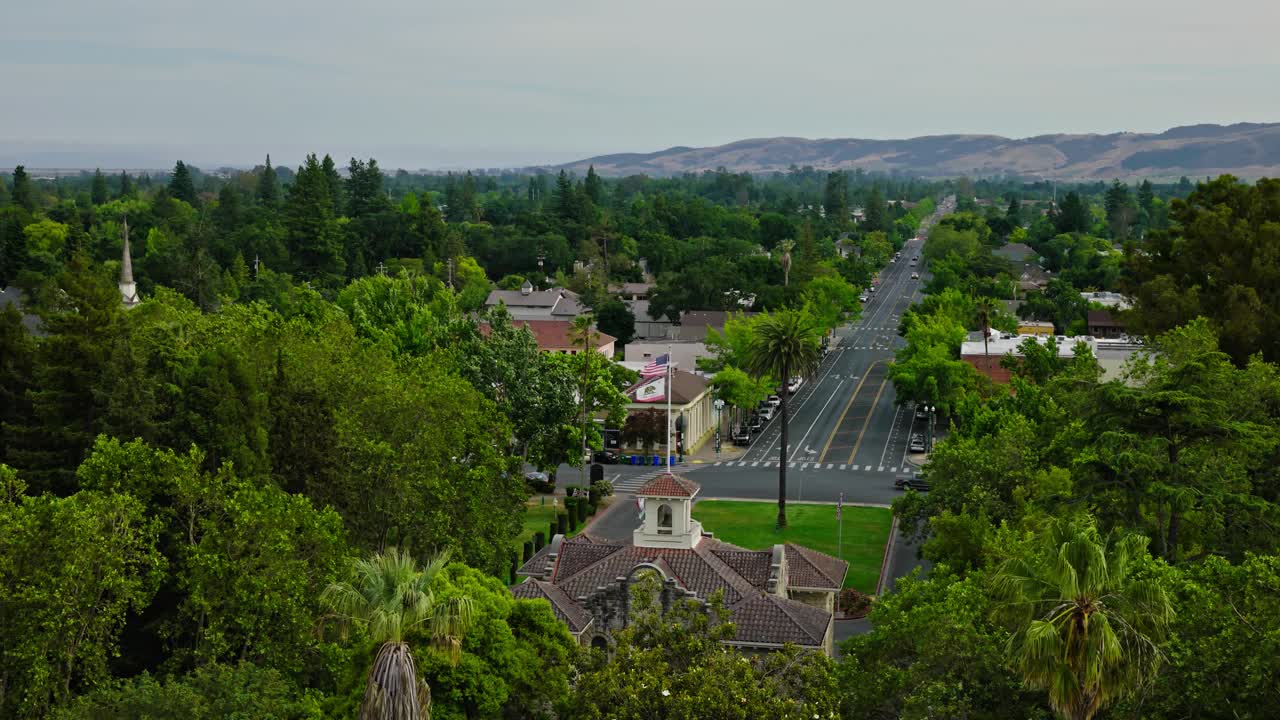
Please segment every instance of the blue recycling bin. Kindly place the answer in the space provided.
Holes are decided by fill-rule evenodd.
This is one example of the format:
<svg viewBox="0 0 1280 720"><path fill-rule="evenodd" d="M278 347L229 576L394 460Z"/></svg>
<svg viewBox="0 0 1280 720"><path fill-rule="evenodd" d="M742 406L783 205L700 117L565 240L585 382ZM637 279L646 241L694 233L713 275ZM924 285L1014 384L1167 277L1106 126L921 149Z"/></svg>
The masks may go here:
<svg viewBox="0 0 1280 720"><path fill-rule="evenodd" d="M652 465L656 467L662 465L661 456L654 455L652 459Z"/></svg>
<svg viewBox="0 0 1280 720"><path fill-rule="evenodd" d="M639 456L633 454L633 455L630 456L630 464L633 465L637 465L639 461Z"/></svg>

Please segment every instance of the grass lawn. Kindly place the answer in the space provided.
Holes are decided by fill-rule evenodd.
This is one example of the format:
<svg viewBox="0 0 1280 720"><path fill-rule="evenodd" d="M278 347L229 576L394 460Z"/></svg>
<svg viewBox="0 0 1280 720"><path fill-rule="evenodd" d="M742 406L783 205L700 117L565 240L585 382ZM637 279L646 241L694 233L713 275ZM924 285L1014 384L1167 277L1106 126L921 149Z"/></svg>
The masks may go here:
<svg viewBox="0 0 1280 720"><path fill-rule="evenodd" d="M788 528L781 533L774 532L778 505L772 501L718 501L706 500L695 503L693 514L717 539L752 550L763 550L781 542L791 542L844 559L850 564L844 587L853 587L865 593L875 593L892 520L891 509L850 506L843 507L843 548L837 548L837 526L835 505L794 503L787 503Z"/></svg>
<svg viewBox="0 0 1280 720"><path fill-rule="evenodd" d="M536 533L540 531L545 534L548 530L550 523L555 520L555 512L564 512L563 497L557 498L557 504L554 509L549 496L534 496L526 505L526 513L523 520L523 527L514 545L517 551L522 551L524 542L533 539ZM577 531L568 533L569 536L577 535ZM545 505L540 502L541 498L545 498ZM549 542L550 538L546 536L545 540ZM579 531L583 528L579 525Z"/></svg>

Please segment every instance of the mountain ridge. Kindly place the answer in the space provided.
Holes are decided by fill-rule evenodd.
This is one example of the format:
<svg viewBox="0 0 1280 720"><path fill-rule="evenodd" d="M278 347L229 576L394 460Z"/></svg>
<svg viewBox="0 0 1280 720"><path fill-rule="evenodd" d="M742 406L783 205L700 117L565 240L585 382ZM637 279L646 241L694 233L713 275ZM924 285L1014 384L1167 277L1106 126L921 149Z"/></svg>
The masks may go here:
<svg viewBox="0 0 1280 720"><path fill-rule="evenodd" d="M1248 179L1265 176L1280 176L1280 123L1242 122L1226 125L1204 123L1170 128L1160 133L1058 133L1014 139L992 134L940 134L901 139L809 138L786 136L741 139L717 146L701 147L676 146L659 151L610 153L554 166L584 173L590 165L600 174L613 176L639 174L666 176L722 168L735 172L766 173L807 166L825 170L857 170L902 173L927 177L986 176L1002 175L1065 180L1191 176L1230 173Z"/></svg>

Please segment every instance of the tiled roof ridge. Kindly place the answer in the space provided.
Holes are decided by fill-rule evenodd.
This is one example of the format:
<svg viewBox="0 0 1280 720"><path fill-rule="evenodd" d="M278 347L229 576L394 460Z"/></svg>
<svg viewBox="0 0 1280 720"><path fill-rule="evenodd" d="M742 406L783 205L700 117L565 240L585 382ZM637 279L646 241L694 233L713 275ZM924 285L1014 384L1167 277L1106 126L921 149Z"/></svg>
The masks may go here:
<svg viewBox="0 0 1280 720"><path fill-rule="evenodd" d="M821 610L795 600L768 594L765 597L782 611L792 622L798 628L807 636L820 644L824 637L813 635L801 619L791 610L801 608L822 613L828 617L830 623L830 615Z"/></svg>
<svg viewBox="0 0 1280 720"><path fill-rule="evenodd" d="M683 497L691 498L695 496L700 489L700 485L696 482L670 472L666 472L648 481L636 492L636 496Z"/></svg>
<svg viewBox="0 0 1280 720"><path fill-rule="evenodd" d="M556 568L551 577L551 581L558 584L569 581L591 570L596 566L610 559L618 552L624 550L628 547L628 543L604 542L590 537L584 542L574 542L574 538L568 539L557 558ZM569 575L561 577L559 573L560 563L569 547L576 546L610 547L614 550L599 557Z"/></svg>
<svg viewBox="0 0 1280 720"><path fill-rule="evenodd" d="M736 591L743 597L747 597L756 592L764 590L753 584L734 568L715 554L711 547L705 547L700 542L692 551L701 558Z"/></svg>
<svg viewBox="0 0 1280 720"><path fill-rule="evenodd" d="M800 558L811 568L831 584L827 587L837 588L841 587L848 567L848 563L840 559L798 544L788 542L784 544L788 551L793 551L789 553ZM825 568L821 565L832 563L844 566L844 571L839 578L834 577L828 570L834 570L834 568ZM819 561L831 561L828 563L824 563Z"/></svg>

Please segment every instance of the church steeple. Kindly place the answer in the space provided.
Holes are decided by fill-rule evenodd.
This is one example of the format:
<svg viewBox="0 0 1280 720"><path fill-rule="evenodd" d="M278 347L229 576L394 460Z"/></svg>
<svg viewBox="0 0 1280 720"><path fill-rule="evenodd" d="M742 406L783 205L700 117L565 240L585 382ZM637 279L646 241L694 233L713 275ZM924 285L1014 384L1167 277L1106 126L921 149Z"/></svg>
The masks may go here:
<svg viewBox="0 0 1280 720"><path fill-rule="evenodd" d="M122 262L119 288L125 308L129 309L139 304L140 300L133 277L127 218L125 218L123 224L123 239Z"/></svg>

